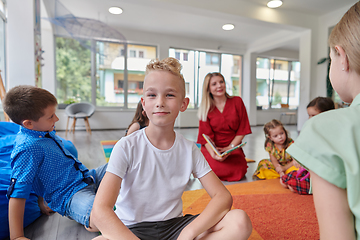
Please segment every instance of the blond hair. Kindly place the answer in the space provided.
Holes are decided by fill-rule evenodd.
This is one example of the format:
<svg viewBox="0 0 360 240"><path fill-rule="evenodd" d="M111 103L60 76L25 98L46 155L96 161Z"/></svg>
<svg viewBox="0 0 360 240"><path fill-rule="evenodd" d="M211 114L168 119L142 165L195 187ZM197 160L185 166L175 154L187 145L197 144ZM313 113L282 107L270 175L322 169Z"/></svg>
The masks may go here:
<svg viewBox="0 0 360 240"><path fill-rule="evenodd" d="M180 85L183 96L184 98L186 94L185 91L185 81L183 76L181 73L182 66L180 62L176 59L171 57L169 57L159 61L161 60L155 59L150 61L146 68L145 76L146 76L152 71L158 70L161 71L167 71L176 76L181 80Z"/></svg>
<svg viewBox="0 0 360 240"><path fill-rule="evenodd" d="M224 77L221 73L215 72L211 73L208 73L205 77L203 84L202 94L202 98L198 111L198 116L199 120L203 121L207 121L207 116L209 111L214 108L215 105L213 97L211 93L210 92L210 86L209 88L211 78L215 76L219 76L225 81ZM228 98L232 98L229 94L225 92L225 96Z"/></svg>
<svg viewBox="0 0 360 240"><path fill-rule="evenodd" d="M360 75L360 14L360 2L357 2L346 12L342 18L336 25L333 29L329 37L328 43L331 49L336 53L335 46L338 45L343 48L349 62L349 68L353 70Z"/></svg>

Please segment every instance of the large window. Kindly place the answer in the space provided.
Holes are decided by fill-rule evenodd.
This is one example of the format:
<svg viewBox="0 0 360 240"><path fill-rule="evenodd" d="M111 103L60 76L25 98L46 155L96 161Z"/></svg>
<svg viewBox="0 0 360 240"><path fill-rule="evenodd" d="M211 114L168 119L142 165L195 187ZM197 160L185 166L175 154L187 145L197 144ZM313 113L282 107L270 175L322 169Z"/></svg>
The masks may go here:
<svg viewBox="0 0 360 240"><path fill-rule="evenodd" d="M257 94L256 99L258 108L263 109L287 107L291 109L296 109L299 104L300 71L300 63L297 61L289 61L266 58L257 58L256 78L257 80Z"/></svg>
<svg viewBox="0 0 360 240"><path fill-rule="evenodd" d="M76 40L69 38L56 37L56 74L57 84L56 95L59 103L87 102L91 102L91 95L92 91L91 84L91 50L84 47Z"/></svg>
<svg viewBox="0 0 360 240"><path fill-rule="evenodd" d="M145 72L145 68L149 61L157 57L157 50L155 46L151 46L131 44L124 44L100 41L92 41L92 45L96 51L83 47L77 40L66 38L56 37L56 56L57 96L59 103L82 102L80 101L91 102L97 106L131 108L135 108L143 93L143 83Z"/></svg>
<svg viewBox="0 0 360 240"><path fill-rule="evenodd" d="M202 92L202 86L205 76L210 72L220 72L224 75L228 93L231 95L241 96L242 57L238 55L216 53L192 50L170 48L169 52L169 56L178 59L183 67L182 73L185 79L186 87L186 95L190 100L189 108L197 108L200 104Z"/></svg>
<svg viewBox="0 0 360 240"><path fill-rule="evenodd" d="M137 105L143 93L143 83L145 75L145 69L150 60L156 58L156 47L151 46L128 44L126 46L128 50L127 67L127 71L124 71L125 67L124 44L105 42L97 42L98 51L97 56L97 90L98 88L96 103L99 106L116 106L125 107L125 100L127 100L127 108L136 108Z"/></svg>

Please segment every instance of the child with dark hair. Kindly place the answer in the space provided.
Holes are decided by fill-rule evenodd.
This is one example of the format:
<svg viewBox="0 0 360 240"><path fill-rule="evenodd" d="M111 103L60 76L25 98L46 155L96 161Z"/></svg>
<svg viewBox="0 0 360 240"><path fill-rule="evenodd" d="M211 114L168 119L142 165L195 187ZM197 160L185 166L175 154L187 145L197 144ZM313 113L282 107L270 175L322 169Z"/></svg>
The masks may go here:
<svg viewBox="0 0 360 240"><path fill-rule="evenodd" d="M300 166L297 162L295 165L300 169L297 171L293 171L281 177L281 183L284 187L289 188L293 192L304 195L310 194L310 174L306 168ZM335 109L334 103L332 99L327 97L317 97L312 100L307 106L307 110L309 117L309 119L323 112L330 110Z"/></svg>
<svg viewBox="0 0 360 240"><path fill-rule="evenodd" d="M309 117L310 118L321 113L326 111L335 109L335 107L334 103L332 99L328 97L315 97L307 106L307 110Z"/></svg>
<svg viewBox="0 0 360 240"><path fill-rule="evenodd" d="M6 94L3 102L4 110L13 121L21 126L17 135L11 157L11 181L7 193L9 200L9 217L10 239L25 238L23 230L23 219L26 200L32 190L40 197L39 206L47 212L52 210L77 221L82 224L90 231L98 231L90 221L90 214L97 189L104 174L107 164L95 169L89 170L75 157L67 150L59 137L55 135L54 125L60 119L56 116L57 100L51 93L43 89L32 86L18 86L13 88Z"/></svg>

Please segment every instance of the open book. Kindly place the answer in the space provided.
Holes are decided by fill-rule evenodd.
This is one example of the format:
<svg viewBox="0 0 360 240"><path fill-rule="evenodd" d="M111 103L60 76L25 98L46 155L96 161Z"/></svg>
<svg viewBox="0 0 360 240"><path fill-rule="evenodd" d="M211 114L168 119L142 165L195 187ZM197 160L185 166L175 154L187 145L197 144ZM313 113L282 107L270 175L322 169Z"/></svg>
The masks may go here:
<svg viewBox="0 0 360 240"><path fill-rule="evenodd" d="M211 147L214 151L219 157L222 157L239 148L244 146L247 143L245 142L235 146L232 148L222 153L220 153L214 143L210 138L210 137L204 134L202 134L202 135L207 142L208 143L209 143Z"/></svg>

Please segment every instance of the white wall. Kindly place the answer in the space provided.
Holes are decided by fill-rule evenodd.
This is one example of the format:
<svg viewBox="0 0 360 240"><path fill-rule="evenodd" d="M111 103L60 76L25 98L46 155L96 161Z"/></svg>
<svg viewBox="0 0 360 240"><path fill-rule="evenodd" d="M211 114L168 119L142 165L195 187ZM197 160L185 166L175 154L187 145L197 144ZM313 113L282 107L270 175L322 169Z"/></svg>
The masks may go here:
<svg viewBox="0 0 360 240"><path fill-rule="evenodd" d="M42 20L41 21L41 27L42 29L41 34L42 50L44 51L43 56L44 60L42 70L42 87L55 95L56 83L55 78L56 74L55 63L55 51L54 36L52 26L49 21L44 19L48 17L43 1L41 1L41 5L40 7Z"/></svg>
<svg viewBox="0 0 360 240"><path fill-rule="evenodd" d="M269 122L273 119L277 119L282 121L282 123L287 124L296 124L297 122L297 115L292 116L288 115L281 116L282 113L294 113L298 112L296 110L272 109L270 110L258 110L257 113L257 125L264 125L268 122Z"/></svg>
<svg viewBox="0 0 360 240"><path fill-rule="evenodd" d="M35 61L34 38L34 0L12 0L7 2L8 15L6 27L7 57L7 67L8 79L7 90L15 86L22 84L35 85Z"/></svg>
<svg viewBox="0 0 360 240"><path fill-rule="evenodd" d="M318 22L319 28L318 36L316 44L317 47L314 49L313 53L317 60L329 56L328 47L327 43L329 34L329 28L334 27L344 14L353 4L351 4L346 7L344 7L320 17ZM317 72L312 82L311 87L317 90L312 93L311 98L314 98L318 96L326 96L326 78L328 69L327 68L327 62L320 65L316 65Z"/></svg>

